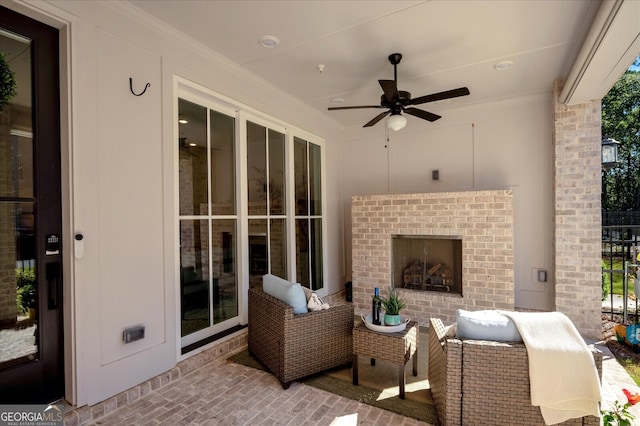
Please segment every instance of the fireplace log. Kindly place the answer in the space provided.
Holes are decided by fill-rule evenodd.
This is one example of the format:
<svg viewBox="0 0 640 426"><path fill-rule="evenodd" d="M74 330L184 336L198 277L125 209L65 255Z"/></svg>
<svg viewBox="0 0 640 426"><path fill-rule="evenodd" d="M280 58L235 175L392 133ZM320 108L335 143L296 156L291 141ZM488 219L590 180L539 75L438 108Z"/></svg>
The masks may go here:
<svg viewBox="0 0 640 426"><path fill-rule="evenodd" d="M431 267L427 273L428 276L433 275L442 267L442 263L439 263Z"/></svg>

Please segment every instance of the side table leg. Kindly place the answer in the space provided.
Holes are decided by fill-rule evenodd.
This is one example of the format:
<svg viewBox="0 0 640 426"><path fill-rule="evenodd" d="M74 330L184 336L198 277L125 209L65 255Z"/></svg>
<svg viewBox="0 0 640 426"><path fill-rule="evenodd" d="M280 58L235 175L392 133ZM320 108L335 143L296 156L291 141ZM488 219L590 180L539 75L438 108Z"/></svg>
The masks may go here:
<svg viewBox="0 0 640 426"><path fill-rule="evenodd" d="M413 356L413 376L417 376L418 372L418 350L416 349Z"/></svg>
<svg viewBox="0 0 640 426"><path fill-rule="evenodd" d="M357 354L353 354L352 363L352 384L354 385L358 385L358 356Z"/></svg>
<svg viewBox="0 0 640 426"><path fill-rule="evenodd" d="M405 372L404 363L403 363L401 364L400 364L398 372L399 376L399 398L401 399L405 399Z"/></svg>

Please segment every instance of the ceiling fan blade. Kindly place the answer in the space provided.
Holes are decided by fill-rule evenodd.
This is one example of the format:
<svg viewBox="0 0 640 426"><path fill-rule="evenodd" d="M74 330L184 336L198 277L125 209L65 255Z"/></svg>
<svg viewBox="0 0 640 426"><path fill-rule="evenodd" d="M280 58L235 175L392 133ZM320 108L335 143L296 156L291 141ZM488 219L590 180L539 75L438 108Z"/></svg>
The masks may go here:
<svg viewBox="0 0 640 426"><path fill-rule="evenodd" d="M470 93L468 87L462 87L460 88L427 95L412 99L409 103L409 105L414 105L442 100L452 98L469 95Z"/></svg>
<svg viewBox="0 0 640 426"><path fill-rule="evenodd" d="M409 108L405 108L404 111L406 113L423 119L432 122L437 120L441 118L439 115L416 108L411 107Z"/></svg>
<svg viewBox="0 0 640 426"><path fill-rule="evenodd" d="M390 114L391 112L392 111L387 111L380 114L375 117L370 121L363 126L364 127L370 127L374 125L384 118L386 116Z"/></svg>
<svg viewBox="0 0 640 426"><path fill-rule="evenodd" d="M392 80L379 80L379 83L384 92L385 98L388 102L393 102L394 99L398 97L398 94L396 81Z"/></svg>
<svg viewBox="0 0 640 426"><path fill-rule="evenodd" d="M370 105L366 106L354 106L334 107L329 107L328 110L343 110L354 109L373 108L387 108L380 105Z"/></svg>

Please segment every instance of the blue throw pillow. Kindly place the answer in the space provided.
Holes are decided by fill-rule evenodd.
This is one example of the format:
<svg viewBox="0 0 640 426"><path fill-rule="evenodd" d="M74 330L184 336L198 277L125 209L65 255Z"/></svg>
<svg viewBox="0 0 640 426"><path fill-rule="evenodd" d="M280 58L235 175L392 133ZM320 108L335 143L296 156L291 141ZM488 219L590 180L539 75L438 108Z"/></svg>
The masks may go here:
<svg viewBox="0 0 640 426"><path fill-rule="evenodd" d="M284 302L293 307L294 314L308 313L307 300L303 288L299 283L293 283L271 274L263 275L263 291L268 294Z"/></svg>

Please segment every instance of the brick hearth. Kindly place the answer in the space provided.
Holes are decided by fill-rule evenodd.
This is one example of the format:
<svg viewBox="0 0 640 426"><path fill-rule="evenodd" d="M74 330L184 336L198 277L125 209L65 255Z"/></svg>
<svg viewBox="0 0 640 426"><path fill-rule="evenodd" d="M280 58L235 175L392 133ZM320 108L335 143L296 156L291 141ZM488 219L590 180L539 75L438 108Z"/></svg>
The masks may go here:
<svg viewBox="0 0 640 426"><path fill-rule="evenodd" d="M403 313L426 327L430 317L439 317L447 324L455 320L456 309L514 309L513 197L511 190L416 194L352 196L352 262L353 302L358 313L369 313L374 287L379 287L384 295L391 282L391 235L462 236L462 281L463 295L435 292L401 289L401 295L409 304Z"/></svg>

